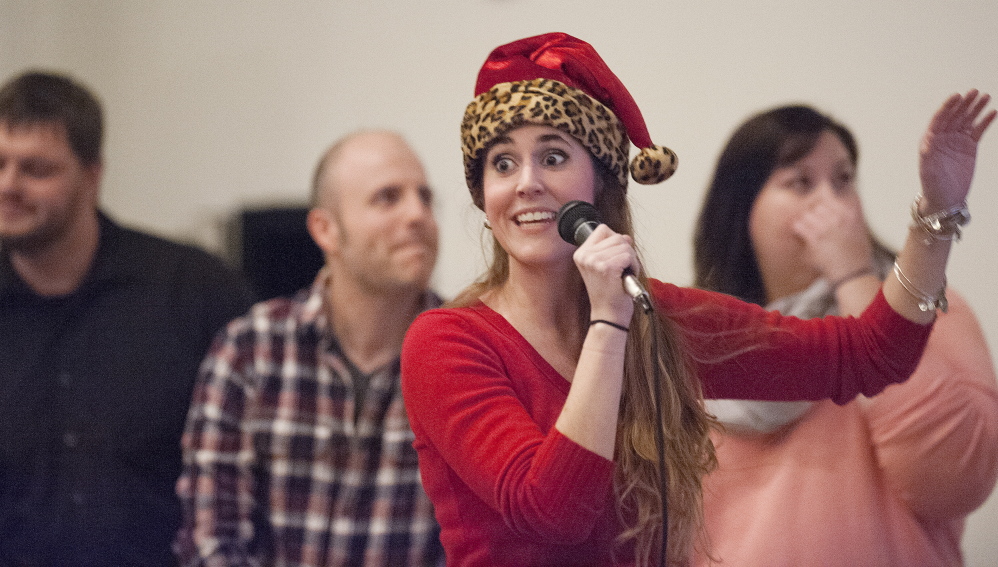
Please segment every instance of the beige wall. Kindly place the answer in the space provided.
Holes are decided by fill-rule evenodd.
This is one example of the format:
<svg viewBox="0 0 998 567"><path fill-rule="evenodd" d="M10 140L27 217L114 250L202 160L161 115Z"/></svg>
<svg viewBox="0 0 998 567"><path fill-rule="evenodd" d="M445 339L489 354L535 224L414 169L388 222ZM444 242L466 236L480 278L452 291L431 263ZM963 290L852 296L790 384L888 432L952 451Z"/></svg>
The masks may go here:
<svg viewBox="0 0 998 567"><path fill-rule="evenodd" d="M122 221L213 247L219 246L218 222L245 204L304 201L314 160L334 138L358 126L388 126L404 131L424 157L438 194L444 241L435 284L446 295L454 294L482 269L481 214L474 210L464 188L457 127L471 94L477 69L492 47L523 36L561 30L593 43L641 105L654 140L679 152L680 169L673 179L657 187L631 187L640 236L653 276L683 284L691 281L690 233L704 187L719 148L736 124L753 112L781 103L804 101L832 113L852 127L861 144L861 185L870 222L889 243L899 245L907 223L908 205L918 188L916 153L918 139L933 110L951 92L977 87L998 95L997 3L958 1L867 2L863 0L786 2L477 0L374 1L96 0L0 0L0 78L34 64L73 72L102 95L108 115L106 208ZM970 202L974 218L952 258L949 281L975 305L994 351L998 346L998 261L993 247L998 240L998 131L991 131L981 146L982 156ZM998 553L998 496L970 519L964 544L971 567L993 565Z"/></svg>

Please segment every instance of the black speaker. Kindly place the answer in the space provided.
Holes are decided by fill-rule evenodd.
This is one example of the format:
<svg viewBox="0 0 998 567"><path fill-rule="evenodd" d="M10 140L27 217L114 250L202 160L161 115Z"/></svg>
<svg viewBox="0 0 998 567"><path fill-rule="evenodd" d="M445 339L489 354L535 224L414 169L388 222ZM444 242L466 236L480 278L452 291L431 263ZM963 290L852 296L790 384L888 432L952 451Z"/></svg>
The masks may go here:
<svg viewBox="0 0 998 567"><path fill-rule="evenodd" d="M236 236L239 260L242 270L260 299L291 295L312 283L317 273L324 263L323 253L311 238L306 227L306 219L309 208L304 207L275 207L242 210L236 224Z"/></svg>

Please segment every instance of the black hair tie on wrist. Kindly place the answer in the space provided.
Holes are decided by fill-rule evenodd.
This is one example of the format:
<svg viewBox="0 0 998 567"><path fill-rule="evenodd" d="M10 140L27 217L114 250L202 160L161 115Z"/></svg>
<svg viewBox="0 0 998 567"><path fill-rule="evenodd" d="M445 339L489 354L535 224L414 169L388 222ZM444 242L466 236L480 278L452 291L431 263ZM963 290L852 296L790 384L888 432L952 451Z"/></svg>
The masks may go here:
<svg viewBox="0 0 998 567"><path fill-rule="evenodd" d="M610 321L599 319L590 321L590 327L598 323L602 323L610 326L625 332L629 332L629 327L624 326Z"/></svg>

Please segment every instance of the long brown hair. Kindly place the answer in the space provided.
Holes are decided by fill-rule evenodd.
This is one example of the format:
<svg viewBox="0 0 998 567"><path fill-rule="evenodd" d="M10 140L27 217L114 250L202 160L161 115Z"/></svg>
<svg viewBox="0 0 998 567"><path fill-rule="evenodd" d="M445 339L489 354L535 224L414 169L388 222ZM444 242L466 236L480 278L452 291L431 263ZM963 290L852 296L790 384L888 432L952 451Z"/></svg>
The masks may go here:
<svg viewBox="0 0 998 567"><path fill-rule="evenodd" d="M668 508L668 564L687 565L695 547L706 543L703 539L702 477L717 465L709 431L715 422L703 407L701 386L691 361L683 332L667 313L656 312L654 322L635 309L626 346L623 389L616 435L614 491L618 515L624 528L617 541L623 546L633 546L637 565L651 565L659 556L658 545L662 538L663 513L660 496L659 463L655 428L657 423L664 434ZM596 172L595 205L605 223L617 233L633 236L633 224L624 186L597 160L590 157ZM483 295L502 286L509 278L509 256L493 236L491 261L485 273L447 305L454 308L475 303ZM579 300L578 324L583 337L588 326L590 307L586 293ZM660 375L661 419L654 402L655 373ZM481 197L483 186L480 176L471 188L473 196ZM647 289L648 279L642 274L638 278ZM657 360L652 359L651 352L658 352ZM582 290L581 275L577 275Z"/></svg>

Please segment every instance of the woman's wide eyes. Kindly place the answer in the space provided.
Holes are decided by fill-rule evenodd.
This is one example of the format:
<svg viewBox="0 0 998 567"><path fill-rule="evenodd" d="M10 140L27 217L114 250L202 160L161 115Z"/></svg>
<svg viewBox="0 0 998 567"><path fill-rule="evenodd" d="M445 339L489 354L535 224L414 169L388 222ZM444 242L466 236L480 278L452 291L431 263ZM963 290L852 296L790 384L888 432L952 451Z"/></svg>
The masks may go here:
<svg viewBox="0 0 998 567"><path fill-rule="evenodd" d="M508 157L501 156L494 160L494 166L497 171L501 173L505 173L512 169L513 165L512 160Z"/></svg>
<svg viewBox="0 0 998 567"><path fill-rule="evenodd" d="M544 165L554 166L558 165L564 162L567 158L563 153L559 152L552 151L544 156L543 161Z"/></svg>
<svg viewBox="0 0 998 567"><path fill-rule="evenodd" d="M567 160L567 156L562 151L551 151L541 156L541 165L553 167L562 164ZM515 168L515 162L511 157L504 155L499 155L493 161L493 166L498 173L507 173Z"/></svg>

